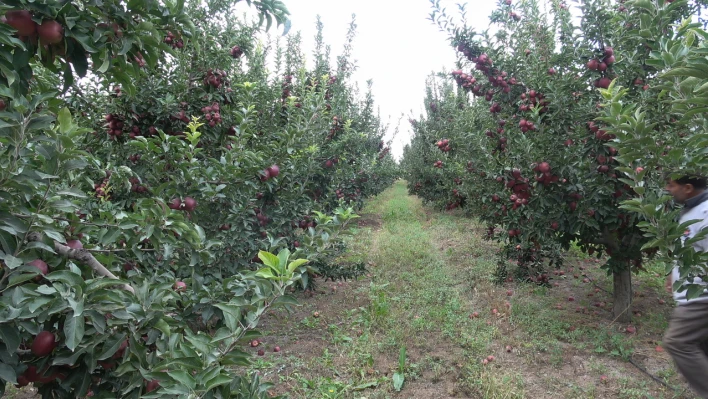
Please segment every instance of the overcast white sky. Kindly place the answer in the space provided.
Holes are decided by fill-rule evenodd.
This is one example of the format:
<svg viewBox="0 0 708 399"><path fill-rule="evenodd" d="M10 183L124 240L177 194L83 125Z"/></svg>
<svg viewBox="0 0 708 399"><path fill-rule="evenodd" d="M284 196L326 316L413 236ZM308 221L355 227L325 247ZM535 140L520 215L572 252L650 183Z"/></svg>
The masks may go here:
<svg viewBox="0 0 708 399"><path fill-rule="evenodd" d="M401 114L406 115L401 122L399 134L392 145L392 154L399 159L404 145L409 142L411 135L408 117L411 113L416 117L422 112L425 92L425 79L430 73L453 69L456 57L455 51L448 43L446 33L439 31L436 25L427 19L432 9L429 0L284 0L291 14L292 25L291 32L301 31L303 38L303 48L309 56L314 45L316 15L320 14L324 27L324 41L331 46L333 58L340 54L352 14L356 14L358 33L353 45L353 58L357 61L358 67L355 77L362 89L366 88L365 81L373 79L373 92L384 122L390 117L391 124L390 135ZM488 17L495 6L494 1L471 0L467 18L482 30L488 26ZM441 0L453 17L460 17L456 5L457 1Z"/></svg>

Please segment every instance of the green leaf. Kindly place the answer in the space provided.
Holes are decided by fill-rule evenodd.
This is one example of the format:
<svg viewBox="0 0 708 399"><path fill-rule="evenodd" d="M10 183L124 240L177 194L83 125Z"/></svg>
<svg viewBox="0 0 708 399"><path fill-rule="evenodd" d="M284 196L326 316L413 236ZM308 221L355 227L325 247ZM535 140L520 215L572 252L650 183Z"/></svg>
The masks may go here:
<svg viewBox="0 0 708 399"><path fill-rule="evenodd" d="M59 121L59 129L62 134L66 134L73 128L73 124L72 117L71 113L67 107L63 107L59 112L57 118L58 123Z"/></svg>
<svg viewBox="0 0 708 399"><path fill-rule="evenodd" d="M33 279L39 274L39 270L35 268L36 272L28 273L15 273L11 274L8 280L8 287L7 288Z"/></svg>
<svg viewBox="0 0 708 399"><path fill-rule="evenodd" d="M21 342L21 337L17 328L8 324L0 324L0 337L2 341L7 347L8 352L14 352L18 349Z"/></svg>
<svg viewBox="0 0 708 399"><path fill-rule="evenodd" d="M402 372L405 366L406 354L406 349L405 347L401 347L399 354L399 370Z"/></svg>
<svg viewBox="0 0 708 399"><path fill-rule="evenodd" d="M256 276L268 279L271 279L276 277L274 274L272 269L268 268L261 268L256 272Z"/></svg>
<svg viewBox="0 0 708 399"><path fill-rule="evenodd" d="M52 362L53 365L74 365L80 356L87 352L87 348L82 348L77 351L73 353L68 356L62 356L60 355L55 357Z"/></svg>
<svg viewBox="0 0 708 399"><path fill-rule="evenodd" d="M88 294L108 287L112 287L120 285L125 285L129 284L127 280L120 279L102 278L95 278L97 279L87 280L86 283L86 287L85 292Z"/></svg>
<svg viewBox="0 0 708 399"><path fill-rule="evenodd" d="M167 322L163 319L161 317L155 324L155 328L159 330L163 333L168 337L169 337L171 332L170 327Z"/></svg>
<svg viewBox="0 0 708 399"><path fill-rule="evenodd" d="M238 349L231 351L222 358L222 365L246 366L250 365L250 354Z"/></svg>
<svg viewBox="0 0 708 399"><path fill-rule="evenodd" d="M24 305L32 314L42 307L57 299L53 296L49 296L47 297L42 297L34 299L30 302ZM37 292L44 293L42 290L38 289ZM54 292L47 295L53 295L56 291ZM47 286L43 286L42 288Z"/></svg>
<svg viewBox="0 0 708 399"><path fill-rule="evenodd" d="M258 255L259 259L267 266L268 266L272 268L276 271L278 271L279 259L277 256L271 253L264 251L260 250Z"/></svg>
<svg viewBox="0 0 708 399"><path fill-rule="evenodd" d="M118 336L111 336L108 340L110 341L105 343L103 347L103 352L96 358L99 360L103 360L108 358L112 356L117 352L121 345L125 340L125 334L122 334Z"/></svg>
<svg viewBox="0 0 708 399"><path fill-rule="evenodd" d="M0 363L0 379L6 382L13 383L11 384L15 384L17 383L15 370L10 366L6 364L2 363Z"/></svg>
<svg viewBox="0 0 708 399"><path fill-rule="evenodd" d="M241 307L228 304L216 304L215 306L222 310L224 316L224 320L227 326L231 331L235 331L238 327L239 322L241 314Z"/></svg>
<svg viewBox="0 0 708 399"><path fill-rule="evenodd" d="M305 259L297 259L290 263L288 267L288 271L292 274L296 269L305 264L309 262L309 260Z"/></svg>
<svg viewBox="0 0 708 399"><path fill-rule="evenodd" d="M279 252L277 256L278 258L278 264L280 273L284 272L283 268L288 264L288 260L290 256L290 252L289 249L285 248Z"/></svg>
<svg viewBox="0 0 708 399"><path fill-rule="evenodd" d="M4 257L4 261L5 265L11 269L15 269L23 265L23 261L20 259L8 254L7 253Z"/></svg>
<svg viewBox="0 0 708 399"><path fill-rule="evenodd" d="M45 276L45 278L52 282L56 281L60 281L65 283L70 286L79 286L84 283L83 279L78 275L72 272L64 270L56 271L50 273Z"/></svg>
<svg viewBox="0 0 708 399"><path fill-rule="evenodd" d="M403 386L404 382L405 379L403 374L399 372L395 372L393 376L393 381L394 389L399 392L400 392Z"/></svg>
<svg viewBox="0 0 708 399"><path fill-rule="evenodd" d="M65 321L64 328L65 339L66 339L65 343L68 348L73 351L77 348L83 338L85 331L84 332L85 326L84 317L82 316L74 317L74 311L70 312Z"/></svg>
<svg viewBox="0 0 708 399"><path fill-rule="evenodd" d="M59 195L70 196L78 198L87 198L87 195L83 192L77 189L65 189L67 190L62 190L57 192L56 194Z"/></svg>
<svg viewBox="0 0 708 399"><path fill-rule="evenodd" d="M102 74L106 72L109 68L111 64L112 59L108 52L103 52L101 55L102 59L102 63L98 70L98 72Z"/></svg>
<svg viewBox="0 0 708 399"><path fill-rule="evenodd" d="M179 382L184 386L186 386L193 390L196 386L196 382L194 378L190 374L183 370L177 370L173 371L169 371L167 374Z"/></svg>
<svg viewBox="0 0 708 399"><path fill-rule="evenodd" d="M366 390L364 389L374 388L378 386L378 382L376 381L372 381L370 382L369 382L357 385L353 387L352 386L352 390L357 391Z"/></svg>
<svg viewBox="0 0 708 399"><path fill-rule="evenodd" d="M688 286L686 297L690 300L691 299L696 298L702 294L706 288L702 285L694 284Z"/></svg>
<svg viewBox="0 0 708 399"><path fill-rule="evenodd" d="M221 374L220 374L205 383L206 391L209 391L216 387L221 385L225 385L231 383L233 380L233 378L229 376Z"/></svg>

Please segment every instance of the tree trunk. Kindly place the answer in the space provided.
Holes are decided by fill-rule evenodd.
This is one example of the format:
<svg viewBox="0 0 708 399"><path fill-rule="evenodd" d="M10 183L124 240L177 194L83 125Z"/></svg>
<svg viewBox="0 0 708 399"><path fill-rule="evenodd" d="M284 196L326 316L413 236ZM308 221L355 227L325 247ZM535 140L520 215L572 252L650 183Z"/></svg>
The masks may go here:
<svg viewBox="0 0 708 399"><path fill-rule="evenodd" d="M629 267L624 270L613 273L613 297L614 301L613 310L613 316L615 321L623 323L630 322L632 314L631 308L633 293L632 294L631 277L631 271Z"/></svg>

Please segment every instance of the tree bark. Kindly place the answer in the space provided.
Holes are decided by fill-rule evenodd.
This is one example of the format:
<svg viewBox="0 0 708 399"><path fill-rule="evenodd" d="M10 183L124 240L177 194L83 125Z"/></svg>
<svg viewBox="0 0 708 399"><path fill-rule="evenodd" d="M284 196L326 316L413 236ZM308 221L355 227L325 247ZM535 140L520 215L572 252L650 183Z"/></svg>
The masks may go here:
<svg viewBox="0 0 708 399"><path fill-rule="evenodd" d="M631 322L632 311L631 310L632 298L633 296L631 282L631 269L628 267L620 272L613 273L613 314L614 320L623 323Z"/></svg>
<svg viewBox="0 0 708 399"><path fill-rule="evenodd" d="M78 261L87 265L93 269L98 275L111 279L119 279L97 260L95 258L90 252L84 249L73 249L54 240L54 250L59 254ZM27 239L28 242L42 240L42 234L38 232L29 232ZM135 294L135 290L130 285L124 284L120 288Z"/></svg>

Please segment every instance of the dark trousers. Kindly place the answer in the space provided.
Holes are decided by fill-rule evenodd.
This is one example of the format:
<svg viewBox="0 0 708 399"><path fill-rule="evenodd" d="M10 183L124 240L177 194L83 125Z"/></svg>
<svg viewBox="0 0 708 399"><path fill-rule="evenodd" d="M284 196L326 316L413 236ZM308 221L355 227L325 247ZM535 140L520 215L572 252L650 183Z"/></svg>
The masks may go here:
<svg viewBox="0 0 708 399"><path fill-rule="evenodd" d="M672 357L678 369L688 382L691 387L701 398L708 399L708 302L696 302L675 307L669 322L669 326L663 338L663 344L667 351Z"/></svg>

